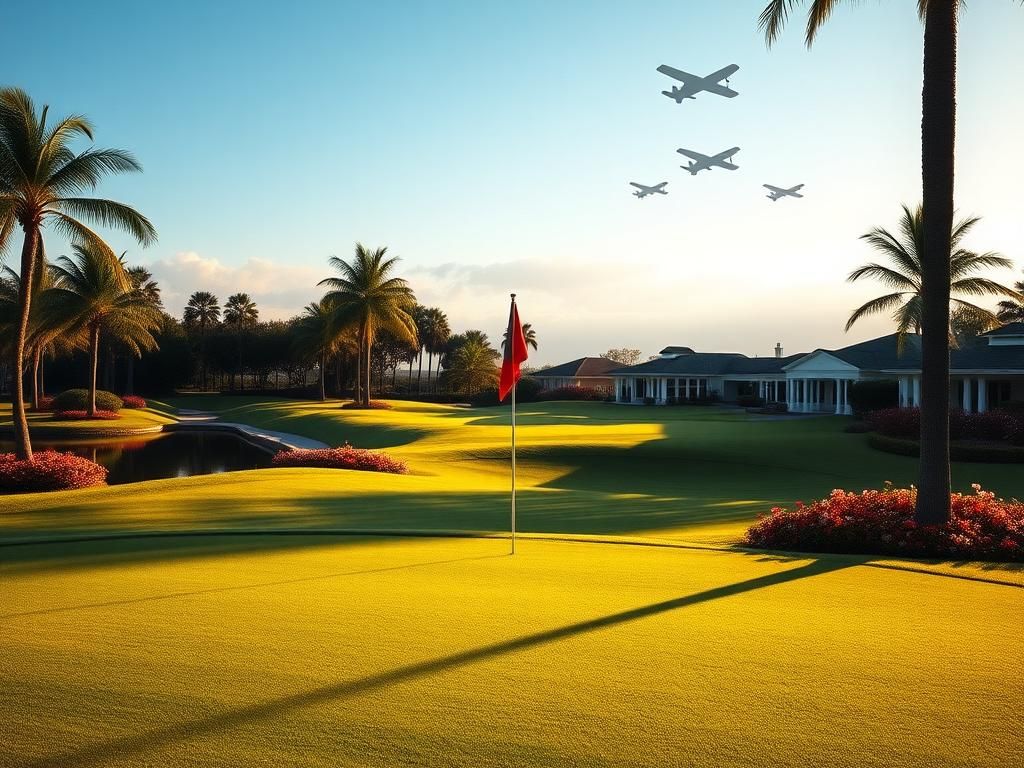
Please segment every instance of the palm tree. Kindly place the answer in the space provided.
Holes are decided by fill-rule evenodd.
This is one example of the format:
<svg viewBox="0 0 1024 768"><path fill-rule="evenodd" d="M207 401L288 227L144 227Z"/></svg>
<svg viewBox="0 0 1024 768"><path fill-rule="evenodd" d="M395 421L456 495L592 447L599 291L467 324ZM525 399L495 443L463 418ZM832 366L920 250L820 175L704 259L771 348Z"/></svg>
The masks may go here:
<svg viewBox="0 0 1024 768"><path fill-rule="evenodd" d="M146 267L139 265L135 265L127 268L128 277L134 289L144 297L146 301L163 314L163 305L160 286ZM128 355L127 359L126 392L130 394L134 394L135 355ZM165 321L162 320L161 329Z"/></svg>
<svg viewBox="0 0 1024 768"><path fill-rule="evenodd" d="M522 323L522 329L527 347L536 351L538 348L536 332L531 323ZM502 351L506 349L508 341L508 332L507 329L503 333L501 345Z"/></svg>
<svg viewBox="0 0 1024 768"><path fill-rule="evenodd" d="M228 297L224 309L223 316L224 322L242 327L250 326L258 322L259 312L256 304L247 293L237 293Z"/></svg>
<svg viewBox="0 0 1024 768"><path fill-rule="evenodd" d="M1014 291L1021 296L1010 300L1003 300L998 303L997 318L1000 323L1005 324L1015 322L1024 322L1024 280L1017 280L1014 285Z"/></svg>
<svg viewBox="0 0 1024 768"><path fill-rule="evenodd" d="M185 325L198 328L200 339L200 359L202 387L205 391L207 385L206 334L208 328L220 322L221 311L217 297L208 291L197 291L191 295L183 311L183 321Z"/></svg>
<svg viewBox="0 0 1024 768"><path fill-rule="evenodd" d="M94 189L107 173L141 171L141 166L129 153L114 149L88 149L76 154L70 145L78 136L92 140L92 125L83 116L69 116L48 125L48 106L38 111L29 96L20 89L3 87L0 91L0 254L4 251L17 225L24 233L21 253L18 315L13 349L15 378L13 413L15 453L19 459L33 459L26 415L22 377L30 318L32 295L31 290L39 264L44 226L49 225L58 233L89 245L114 263L116 257L107 245L83 220L126 231L145 246L156 240L156 233L151 223L131 207L115 201L81 196Z"/></svg>
<svg viewBox="0 0 1024 768"><path fill-rule="evenodd" d="M89 340L90 370L88 416L95 416L97 373L101 335L126 347L134 356L140 356L143 350L157 349L157 344L152 334L161 327L161 313L140 290L135 289L121 261L108 259L106 251L89 243L73 245L74 258L62 257L53 265L54 287L47 289L41 296L42 315L55 327L73 332L86 331Z"/></svg>
<svg viewBox="0 0 1024 768"><path fill-rule="evenodd" d="M474 337L460 345L452 355L445 372L448 383L452 390L470 395L475 394L485 387L496 385L498 378L498 369L495 363L496 350Z"/></svg>
<svg viewBox="0 0 1024 768"><path fill-rule="evenodd" d="M418 365L416 389L418 395L421 390L423 346L423 340L426 334L426 328L425 328L427 308L417 303L410 313L416 325L417 333L416 355L415 356L418 361ZM412 360L409 361L409 388L411 393L412 387Z"/></svg>
<svg viewBox="0 0 1024 768"><path fill-rule="evenodd" d="M922 195L925 226L922 233L921 264L922 384L919 477L915 519L920 524L944 524L950 519L949 400L950 391L948 334L951 274L950 259L954 209L955 98L958 0L917 0L918 11L924 23L922 111ZM769 46L777 39L796 0L770 0L760 16L759 23ZM820 28L839 4L839 0L810 0L805 39L807 46L811 46Z"/></svg>
<svg viewBox="0 0 1024 768"><path fill-rule="evenodd" d="M370 357L375 336L379 330L389 331L396 339L416 345L418 341L416 325L411 313L416 305L415 296L404 279L392 276L399 259L387 256L387 248L370 250L357 242L351 263L333 256L328 262L341 273L341 277L329 277L319 282L331 289L324 298L335 308L336 328L354 327L358 330L361 386L357 388L357 399L366 407L370 403Z"/></svg>
<svg viewBox="0 0 1024 768"><path fill-rule="evenodd" d="M319 392L321 401L326 400L326 387L325 382L327 363L330 358L352 343L351 338L346 334L339 333L334 320L336 310L327 299L307 305L293 326L293 342L296 352L305 358L316 362L319 367Z"/></svg>
<svg viewBox="0 0 1024 768"><path fill-rule="evenodd" d="M846 325L847 331L863 316L891 311L897 324L898 345L902 349L907 333L921 334L922 324L922 280L923 214L920 205L914 212L904 205L899 237L882 228L875 228L861 237L891 262L892 266L876 263L868 263L854 270L847 279L852 283L864 278L875 278L894 291L866 302L851 314ZM952 232L951 244L949 293L972 296L1001 295L1020 298L1020 294L1005 286L974 274L979 270L996 267L1012 267L1012 260L996 252L977 253L960 248L960 243L980 219L972 217L957 222ZM950 343L955 346L957 335L954 331L952 319L956 319L959 326L976 325L984 329L1000 324L995 314L963 299L952 296L950 300L953 305L949 333Z"/></svg>
<svg viewBox="0 0 1024 768"><path fill-rule="evenodd" d="M433 355L437 354L439 358L437 374L435 378L435 390L436 388L436 379L440 374L440 359L451 334L451 330L446 314L438 308L428 308L424 314L423 334L420 338L428 353L428 389L430 385Z"/></svg>

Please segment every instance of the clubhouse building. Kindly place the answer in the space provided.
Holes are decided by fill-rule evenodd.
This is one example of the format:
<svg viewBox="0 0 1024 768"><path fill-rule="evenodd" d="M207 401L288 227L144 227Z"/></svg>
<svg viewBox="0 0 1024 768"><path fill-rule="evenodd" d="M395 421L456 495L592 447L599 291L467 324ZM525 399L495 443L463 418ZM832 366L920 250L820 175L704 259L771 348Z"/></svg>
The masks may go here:
<svg viewBox="0 0 1024 768"><path fill-rule="evenodd" d="M896 333L837 349L822 349L786 357L778 344L773 357L753 358L737 353L701 353L686 347L667 347L653 360L609 371L616 402L663 405L689 401L715 399L727 402L742 401L744 397L756 397L768 403L785 404L790 412L851 414L849 391L856 382L886 380L898 381L899 402L903 407L920 405L920 336L907 335L903 348L899 350ZM1011 401L1024 401L1024 323L1013 323L981 335L951 351L951 406L970 412L983 412Z"/></svg>

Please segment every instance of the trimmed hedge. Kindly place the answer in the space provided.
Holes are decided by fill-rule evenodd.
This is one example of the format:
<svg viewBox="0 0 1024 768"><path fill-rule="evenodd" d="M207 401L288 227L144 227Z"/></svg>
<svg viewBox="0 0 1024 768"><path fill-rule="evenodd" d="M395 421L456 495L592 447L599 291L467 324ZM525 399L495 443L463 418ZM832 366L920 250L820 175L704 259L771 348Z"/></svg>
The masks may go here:
<svg viewBox="0 0 1024 768"><path fill-rule="evenodd" d="M974 484L974 495L951 494L951 520L943 525L919 525L913 519L917 493L915 489L895 489L888 482L883 490L865 490L859 494L836 489L826 498L807 505L798 502L794 510L775 507L747 531L745 543L753 547L800 551L1006 561L1024 561L1024 503L1004 500Z"/></svg>
<svg viewBox="0 0 1024 768"><path fill-rule="evenodd" d="M524 377L516 384L516 403L535 402L542 390L542 383L530 377ZM496 387L490 387L469 398L469 402L475 407L490 407L500 405L498 398L498 391Z"/></svg>
<svg viewBox="0 0 1024 768"><path fill-rule="evenodd" d="M408 472L407 466L401 461L380 452L354 448L347 443L341 447L325 449L299 449L279 452L272 458L273 467L305 467L355 470L403 474Z"/></svg>
<svg viewBox="0 0 1024 768"><path fill-rule="evenodd" d="M1016 445L1024 445L1024 415L1000 410L983 413L966 413L960 410L951 410L949 415L950 435L952 440L983 440L1009 443ZM917 438L920 432L920 410L916 408L893 408L875 411L867 419L873 430L885 436L903 438Z"/></svg>
<svg viewBox="0 0 1024 768"><path fill-rule="evenodd" d="M75 489L106 484L107 470L98 464L73 454L48 450L36 452L32 461L18 460L13 453L0 454L0 493L19 493Z"/></svg>
<svg viewBox="0 0 1024 768"><path fill-rule="evenodd" d="M136 395L122 395L121 397L122 403L124 408L143 409L147 407L147 403L145 399Z"/></svg>
<svg viewBox="0 0 1024 768"><path fill-rule="evenodd" d="M970 443L950 442L950 458L954 461L982 463L1024 463L1024 447L997 443L984 443L976 444ZM868 437L868 443L871 447L884 452L911 457L918 457L920 453L920 443L916 440L888 436L872 432Z"/></svg>
<svg viewBox="0 0 1024 768"><path fill-rule="evenodd" d="M66 411L87 410L89 406L89 391L85 389L70 389L59 394L53 399L52 408L56 411ZM96 409L117 413L121 408L124 402L117 395L103 390L96 390Z"/></svg>
<svg viewBox="0 0 1024 768"><path fill-rule="evenodd" d="M342 409L361 410L384 410L391 409L393 406L387 402L371 400L367 406L355 401L346 403L341 406Z"/></svg>
<svg viewBox="0 0 1024 768"><path fill-rule="evenodd" d="M39 397L39 407L36 408L29 406L28 411L39 413L52 411L54 398L52 397Z"/></svg>
<svg viewBox="0 0 1024 768"><path fill-rule="evenodd" d="M605 401L608 397L608 393L602 389L578 386L566 386L540 391L535 397L535 401Z"/></svg>

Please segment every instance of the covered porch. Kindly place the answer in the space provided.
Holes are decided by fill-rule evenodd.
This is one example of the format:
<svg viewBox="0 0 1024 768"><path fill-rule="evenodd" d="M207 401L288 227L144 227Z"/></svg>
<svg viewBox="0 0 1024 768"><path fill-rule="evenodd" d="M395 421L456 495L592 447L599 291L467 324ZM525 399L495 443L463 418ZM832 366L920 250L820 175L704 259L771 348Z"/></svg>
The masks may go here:
<svg viewBox="0 0 1024 768"><path fill-rule="evenodd" d="M853 411L849 399L850 390L856 378L844 377L823 377L819 375L814 377L792 377L787 379L787 408L792 413L812 413L842 415L852 415Z"/></svg>

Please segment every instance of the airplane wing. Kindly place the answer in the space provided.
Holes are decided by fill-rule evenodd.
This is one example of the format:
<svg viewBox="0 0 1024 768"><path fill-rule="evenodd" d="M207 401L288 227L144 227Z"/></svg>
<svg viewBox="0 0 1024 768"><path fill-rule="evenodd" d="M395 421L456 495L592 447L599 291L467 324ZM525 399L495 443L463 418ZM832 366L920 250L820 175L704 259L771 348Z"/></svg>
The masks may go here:
<svg viewBox="0 0 1024 768"><path fill-rule="evenodd" d="M796 192L800 190L805 186L802 183L795 186L790 190L788 191L792 192Z"/></svg>
<svg viewBox="0 0 1024 768"><path fill-rule="evenodd" d="M773 185L767 184L763 184L763 187L768 189L773 192L777 194L781 194L787 192L787 190L778 187Z"/></svg>
<svg viewBox="0 0 1024 768"><path fill-rule="evenodd" d="M646 190L649 188L641 184L634 182L629 182L629 184L641 190Z"/></svg>
<svg viewBox="0 0 1024 768"><path fill-rule="evenodd" d="M737 92L726 86L719 84L719 81L729 78L733 74L739 69L738 65L732 64L717 71L707 76L704 80L702 88L709 93L731 98L738 96Z"/></svg>
<svg viewBox="0 0 1024 768"><path fill-rule="evenodd" d="M685 83L688 81L699 80L700 78L687 72L676 69L667 65L662 65L657 68L657 71L670 77Z"/></svg>
<svg viewBox="0 0 1024 768"><path fill-rule="evenodd" d="M685 149L679 148L677 152L695 161L701 162L705 162L709 160L709 156L700 153Z"/></svg>
<svg viewBox="0 0 1024 768"><path fill-rule="evenodd" d="M716 82L729 78L733 74L739 69L738 65L731 64L709 75L704 79Z"/></svg>
<svg viewBox="0 0 1024 768"><path fill-rule="evenodd" d="M730 170L735 170L739 168L739 166L727 161L722 160L717 162L717 166Z"/></svg>

